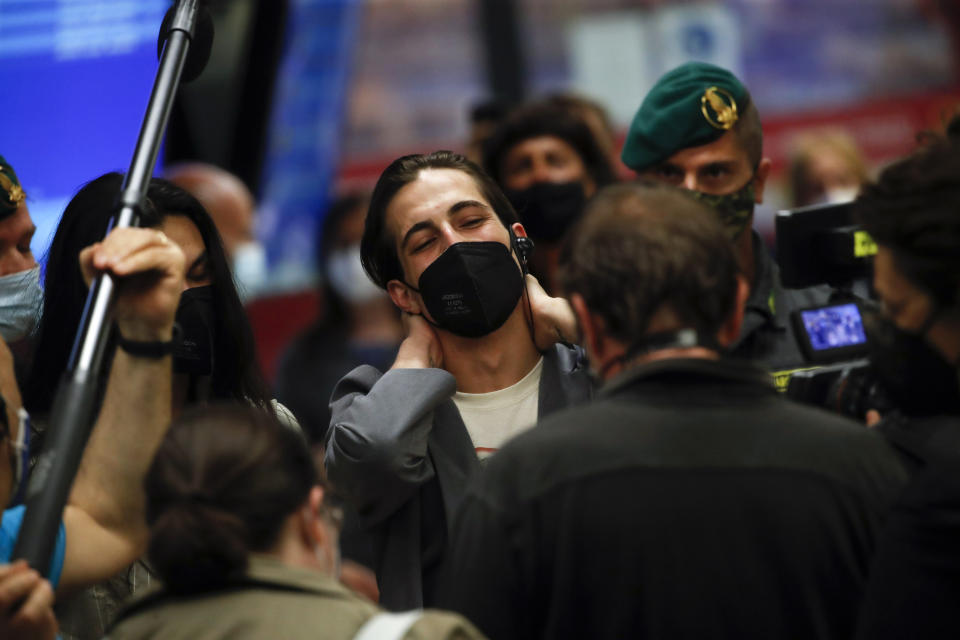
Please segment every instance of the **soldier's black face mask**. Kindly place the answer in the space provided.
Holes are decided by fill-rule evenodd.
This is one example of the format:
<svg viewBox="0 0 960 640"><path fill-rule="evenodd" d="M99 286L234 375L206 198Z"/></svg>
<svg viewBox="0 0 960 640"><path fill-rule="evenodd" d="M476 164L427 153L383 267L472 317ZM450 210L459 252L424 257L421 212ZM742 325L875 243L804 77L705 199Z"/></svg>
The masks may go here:
<svg viewBox="0 0 960 640"><path fill-rule="evenodd" d="M180 336L173 349L173 369L175 373L183 373L195 375L211 375L213 368L213 334L215 325L212 292L212 285L189 288L182 292L176 313L175 320L180 329Z"/></svg>
<svg viewBox="0 0 960 640"><path fill-rule="evenodd" d="M460 242L452 245L423 271L419 279L419 289L407 283L408 287L419 293L436 326L459 336L473 338L482 337L500 328L514 310L523 292L524 282L520 269L506 246L498 242Z"/></svg>
<svg viewBox="0 0 960 640"><path fill-rule="evenodd" d="M535 239L551 242L558 241L582 213L586 200L583 184L579 181L562 183L538 182L523 190L509 190L505 192L518 214L529 236Z"/></svg>

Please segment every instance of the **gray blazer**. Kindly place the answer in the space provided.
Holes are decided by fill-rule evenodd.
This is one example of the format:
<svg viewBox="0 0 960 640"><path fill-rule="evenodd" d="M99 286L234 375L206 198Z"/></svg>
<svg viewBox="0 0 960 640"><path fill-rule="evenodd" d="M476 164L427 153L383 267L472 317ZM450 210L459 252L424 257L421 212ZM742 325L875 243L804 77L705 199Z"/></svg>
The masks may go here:
<svg viewBox="0 0 960 640"><path fill-rule="evenodd" d="M332 417L326 445L326 468L332 482L357 508L363 528L372 534L381 605L396 611L429 605L433 598L432 585L440 574L454 515L470 479L481 470L473 444L452 399L457 386L454 377L443 369L397 369L384 374L365 364L348 373L335 387L331 400ZM592 385L586 370L584 352L578 347L556 345L545 353L539 392L539 418L592 397Z"/></svg>

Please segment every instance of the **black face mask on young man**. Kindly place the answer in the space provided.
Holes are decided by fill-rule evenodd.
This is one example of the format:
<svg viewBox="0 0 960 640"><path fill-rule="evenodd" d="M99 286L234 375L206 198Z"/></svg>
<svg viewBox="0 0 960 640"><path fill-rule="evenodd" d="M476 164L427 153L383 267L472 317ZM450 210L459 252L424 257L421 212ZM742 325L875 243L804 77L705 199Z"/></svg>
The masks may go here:
<svg viewBox="0 0 960 640"><path fill-rule="evenodd" d="M509 249L500 242L461 242L452 245L422 272L419 281L419 289L407 283L410 288L419 293L436 326L459 336L478 339L500 328L514 310L523 292L524 283L522 274Z"/></svg>

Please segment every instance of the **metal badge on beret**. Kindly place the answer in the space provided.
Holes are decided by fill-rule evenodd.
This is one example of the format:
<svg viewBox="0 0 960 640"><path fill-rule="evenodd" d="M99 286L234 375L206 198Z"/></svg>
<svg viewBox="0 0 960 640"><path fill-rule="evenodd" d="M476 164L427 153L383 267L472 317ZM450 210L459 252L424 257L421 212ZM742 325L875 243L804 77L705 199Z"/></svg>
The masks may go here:
<svg viewBox="0 0 960 640"><path fill-rule="evenodd" d="M719 87L713 86L705 90L701 100L701 111L708 123L716 129L729 130L734 126L738 119L737 103L731 93Z"/></svg>

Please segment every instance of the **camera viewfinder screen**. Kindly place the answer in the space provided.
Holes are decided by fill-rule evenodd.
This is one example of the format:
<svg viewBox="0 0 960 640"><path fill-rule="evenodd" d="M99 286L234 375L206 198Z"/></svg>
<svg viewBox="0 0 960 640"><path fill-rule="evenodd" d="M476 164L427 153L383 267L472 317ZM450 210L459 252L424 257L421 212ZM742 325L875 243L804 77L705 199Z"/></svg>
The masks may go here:
<svg viewBox="0 0 960 640"><path fill-rule="evenodd" d="M860 313L856 304L846 304L821 308L801 312L803 324L813 349L818 351L865 344L866 338Z"/></svg>

